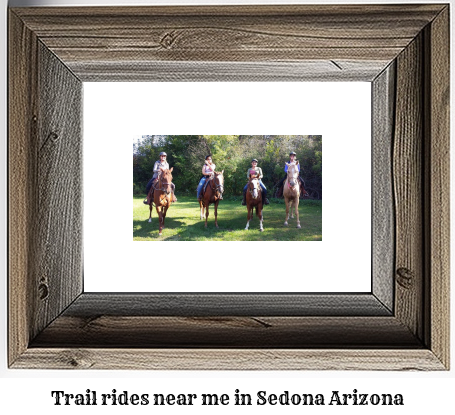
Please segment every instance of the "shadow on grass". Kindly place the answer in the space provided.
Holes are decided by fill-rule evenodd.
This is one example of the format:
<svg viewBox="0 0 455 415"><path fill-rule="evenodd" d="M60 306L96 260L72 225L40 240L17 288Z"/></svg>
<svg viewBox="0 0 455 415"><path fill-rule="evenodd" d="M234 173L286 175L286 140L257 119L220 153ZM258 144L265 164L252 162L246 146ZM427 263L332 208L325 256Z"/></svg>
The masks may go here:
<svg viewBox="0 0 455 415"><path fill-rule="evenodd" d="M264 208L264 232L259 232L259 220L255 215L250 224L250 229L246 232L247 214L246 207L241 206L239 202L235 203L227 201L220 203L218 210L218 220L219 228L215 228L215 221L213 204L210 208L207 228L205 228L205 218L200 220L199 202L181 198L168 214L162 238L158 236L158 218L155 211L151 223L147 222L148 213L144 220L133 220L133 236L136 240L183 241L208 241L213 240L236 241L312 241L322 240L322 223L321 206L302 206L300 214L302 229L296 229L296 220L289 219L289 227L284 226L285 206L271 205Z"/></svg>
<svg viewBox="0 0 455 415"><path fill-rule="evenodd" d="M156 233L156 236L158 236L159 230L159 220L157 216L152 218L152 222L149 223L148 220L133 220L133 237L150 238L154 236L153 233ZM167 216L165 220L165 226L163 232L167 229L176 229L181 227L185 225L185 223L181 221L177 220L177 218L172 218Z"/></svg>
<svg viewBox="0 0 455 415"><path fill-rule="evenodd" d="M247 219L246 209L239 211L238 208L235 212L219 210L218 219L219 228L215 228L214 214L209 215L207 228L205 228L205 219L193 224L188 224L175 235L164 237L163 240L170 241L178 240L182 241L195 240L202 240L206 241L211 240L238 241L280 241L303 240L316 240L320 239L320 230L315 227L306 227L306 229L296 229L296 221L293 223L291 219L289 227L284 226L283 216L282 212L275 212L272 216L272 212L265 211L264 232L260 232L259 227L259 220L255 215L251 222L249 230L245 230ZM235 217L226 217L227 213ZM301 216L302 225L304 223Z"/></svg>

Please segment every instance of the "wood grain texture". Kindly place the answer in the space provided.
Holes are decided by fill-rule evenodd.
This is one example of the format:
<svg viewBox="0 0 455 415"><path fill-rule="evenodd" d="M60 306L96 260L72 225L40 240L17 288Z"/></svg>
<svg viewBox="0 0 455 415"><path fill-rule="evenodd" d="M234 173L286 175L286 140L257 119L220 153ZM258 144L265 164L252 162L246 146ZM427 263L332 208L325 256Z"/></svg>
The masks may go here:
<svg viewBox="0 0 455 415"><path fill-rule="evenodd" d="M392 161L392 154L391 150L394 136L395 90L395 63L391 63L383 72L378 75L372 85L372 227L372 292L389 310L393 311L394 299L393 281L395 261L395 218L393 192Z"/></svg>
<svg viewBox="0 0 455 415"><path fill-rule="evenodd" d="M225 350L215 349L202 350L186 349L147 349L61 348L29 348L12 367L27 369L34 368L95 370L99 369L126 370L136 369L141 370L368 370L381 371L385 370L404 371L427 371L444 370L444 367L430 350L387 350L382 349L370 350L321 349L299 350L283 350L271 349L255 350L229 349Z"/></svg>
<svg viewBox="0 0 455 415"><path fill-rule="evenodd" d="M38 43L39 79L39 102L38 133L36 146L37 172L35 180L28 185L35 187L35 197L36 203L33 219L35 236L34 251L35 261L33 279L38 288L38 294L32 331L32 336L36 335L63 311L82 291L82 153L82 84L61 62L58 58L43 45Z"/></svg>
<svg viewBox="0 0 455 415"><path fill-rule="evenodd" d="M397 77L395 131L393 150L393 169L396 231L395 235L396 245L395 268L395 315L419 338L423 338L423 287L424 281L423 258L423 182L423 86L422 63L423 37L421 33L400 55L397 59Z"/></svg>
<svg viewBox="0 0 455 415"><path fill-rule="evenodd" d="M137 82L290 82L304 81L309 82L332 81L345 81L368 82L374 80L377 75L387 65L388 61L364 61L360 62L343 60L309 60L296 62L211 62L207 61L197 62L161 62L157 61L147 62L138 61L130 62L75 62L70 65L73 70L83 82L111 82L127 80Z"/></svg>
<svg viewBox="0 0 455 415"><path fill-rule="evenodd" d="M32 251L33 246L32 225L33 199L34 201L33 187L28 185L36 175L36 157L34 150L33 142L36 138L37 84L36 35L25 27L22 21L10 12L9 19L9 36L16 41L9 43L9 73L15 75L9 77L8 97L10 102L8 131L9 139L8 143L9 171L8 183L9 193L8 209L9 215L8 225L9 237L8 267L9 271L8 290L9 294L8 299L9 308L8 319L9 338L8 349L8 358L9 364L27 349L30 337L30 329L34 316L34 303L36 299L36 287L31 282L29 276L32 269L33 260Z"/></svg>
<svg viewBox="0 0 455 415"><path fill-rule="evenodd" d="M9 213L10 244L9 261L10 313L9 322L11 337L9 344L9 362L14 361L20 353L24 351L30 341L67 307L82 292L82 225L81 194L82 189L81 116L81 84L57 58L11 13L10 18L10 96L9 151Z"/></svg>
<svg viewBox="0 0 455 415"><path fill-rule="evenodd" d="M430 345L435 354L448 368L450 364L450 323L449 319L450 309L450 159L450 92L449 87L450 81L449 38L449 10L447 6L431 24L430 38L427 47L427 52L430 56L426 80L429 91L429 99L426 117L427 121L426 136L431 138L426 140L424 146L426 154L431 154L426 159L427 176L430 180L426 195L427 217L428 224L426 261L430 278L427 283L429 297L426 308L429 312L430 326Z"/></svg>
<svg viewBox="0 0 455 415"><path fill-rule="evenodd" d="M448 91L448 5L384 5L334 6L56 8L14 9L10 14L10 92L9 152L10 306L9 365L15 368L167 369L302 369L443 370L449 368L448 157L449 138ZM373 112L374 155L373 212L381 217L373 220L373 292L364 294L245 296L213 296L82 294L81 241L81 111L80 90L82 80L226 81L327 80L372 80ZM393 262L394 284L388 274Z"/></svg>
<svg viewBox="0 0 455 415"><path fill-rule="evenodd" d="M145 293L131 294L112 293L108 294L96 293L84 293L75 300L63 315L68 316L90 318L100 315L119 316L192 316L197 317L240 316L244 317L253 315L270 316L390 316L393 314L372 294L290 294L269 294L251 293L247 294L175 293L169 294L163 293L149 294Z"/></svg>
<svg viewBox="0 0 455 415"><path fill-rule="evenodd" d="M326 66L332 71L331 62L375 60L382 69L406 47L425 25L433 19L441 8L437 5L405 6L339 6L335 7L303 5L299 6L233 7L180 7L90 8L90 15L73 8L14 9L32 30L36 32L44 44L57 55L83 80L94 79L82 77L88 72L83 64L93 66L93 62L111 62L114 67L123 63L144 62L299 62L312 60L317 62L319 74Z"/></svg>
<svg viewBox="0 0 455 415"><path fill-rule="evenodd" d="M260 316L238 317L227 316L213 317L195 317L190 315L185 317L113 316L99 314L86 317L75 317L63 315L41 332L31 343L30 347L112 347L135 348L224 348L253 348L257 349L274 348L302 349L307 348L349 348L353 349L372 348L423 348L418 339L398 321L392 317L276 317Z"/></svg>

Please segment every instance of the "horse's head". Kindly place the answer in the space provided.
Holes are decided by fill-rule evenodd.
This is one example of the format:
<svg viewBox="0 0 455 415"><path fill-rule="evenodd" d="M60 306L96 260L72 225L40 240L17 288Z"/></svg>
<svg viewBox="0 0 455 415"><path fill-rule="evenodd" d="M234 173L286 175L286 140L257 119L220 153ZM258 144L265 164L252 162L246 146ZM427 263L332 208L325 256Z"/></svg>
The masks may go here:
<svg viewBox="0 0 455 415"><path fill-rule="evenodd" d="M259 179L255 176L250 175L248 186L249 191L253 199L257 199L259 195L260 187L259 183Z"/></svg>
<svg viewBox="0 0 455 415"><path fill-rule="evenodd" d="M172 176L173 166L170 170L167 169L161 172L160 179L160 184L159 186L161 191L163 191L167 194L171 193L171 185L173 177Z"/></svg>
<svg viewBox="0 0 455 415"><path fill-rule="evenodd" d="M291 187L294 187L297 183L298 185L298 176L299 172L297 167L298 163L299 162L294 162L288 163L286 162L287 167L288 167L287 171L287 175L288 183L289 183Z"/></svg>
<svg viewBox="0 0 455 415"><path fill-rule="evenodd" d="M213 179L215 186L215 190L221 194L224 192L224 175L223 177L224 170L220 171L222 172L216 172L215 170Z"/></svg>

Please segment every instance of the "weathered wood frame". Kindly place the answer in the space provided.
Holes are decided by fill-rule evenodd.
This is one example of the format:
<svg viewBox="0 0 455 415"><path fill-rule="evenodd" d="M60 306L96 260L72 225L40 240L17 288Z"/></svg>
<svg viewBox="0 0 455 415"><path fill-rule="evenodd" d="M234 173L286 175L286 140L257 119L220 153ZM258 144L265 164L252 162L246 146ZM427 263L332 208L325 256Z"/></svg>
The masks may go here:
<svg viewBox="0 0 455 415"><path fill-rule="evenodd" d="M444 370L449 368L449 5L415 5L184 7L16 8L9 11L9 364L11 368L172 369L299 369ZM157 294L90 294L83 291L82 192L82 130L81 126L82 82L100 80L220 81L359 80L372 82L373 110L373 237L372 292L363 294Z"/></svg>

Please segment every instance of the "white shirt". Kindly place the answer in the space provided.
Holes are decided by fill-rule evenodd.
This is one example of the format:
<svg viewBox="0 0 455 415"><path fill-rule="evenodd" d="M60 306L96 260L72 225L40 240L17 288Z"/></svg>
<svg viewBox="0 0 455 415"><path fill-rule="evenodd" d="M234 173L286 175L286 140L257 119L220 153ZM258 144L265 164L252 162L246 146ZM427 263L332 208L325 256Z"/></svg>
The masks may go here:
<svg viewBox="0 0 455 415"><path fill-rule="evenodd" d="M206 164L204 164L203 171L206 174L210 174L215 171L216 167L215 164L210 164L212 165Z"/></svg>
<svg viewBox="0 0 455 415"><path fill-rule="evenodd" d="M169 165L167 162L167 161L162 162L160 161L156 161L154 165L153 171L154 173L153 178L157 178L160 170L161 168L168 169L169 169Z"/></svg>

